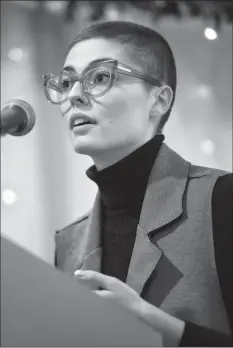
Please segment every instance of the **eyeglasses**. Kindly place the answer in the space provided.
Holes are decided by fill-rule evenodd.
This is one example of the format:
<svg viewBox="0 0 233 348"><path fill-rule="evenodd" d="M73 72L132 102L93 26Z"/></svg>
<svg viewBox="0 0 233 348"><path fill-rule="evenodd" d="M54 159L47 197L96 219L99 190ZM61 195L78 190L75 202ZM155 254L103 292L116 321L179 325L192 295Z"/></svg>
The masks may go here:
<svg viewBox="0 0 233 348"><path fill-rule="evenodd" d="M56 104L62 104L68 100L69 94L75 83L79 81L84 91L91 96L98 97L102 96L108 92L114 84L118 73L141 79L159 87L161 87L161 83L157 80L144 73L124 64L120 63L116 60L109 60L102 61L97 63L93 63L86 68L79 77L72 72L63 70L58 74L48 74L44 75L44 89L45 95L49 102Z"/></svg>

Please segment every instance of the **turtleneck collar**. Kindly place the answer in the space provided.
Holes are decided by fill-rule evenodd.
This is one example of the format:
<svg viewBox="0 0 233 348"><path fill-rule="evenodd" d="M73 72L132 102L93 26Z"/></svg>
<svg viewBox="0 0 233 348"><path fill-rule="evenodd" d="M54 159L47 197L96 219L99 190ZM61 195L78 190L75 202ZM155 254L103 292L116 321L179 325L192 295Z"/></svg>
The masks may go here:
<svg viewBox="0 0 233 348"><path fill-rule="evenodd" d="M113 211L127 211L134 216L138 216L140 213L149 176L151 170L154 162L164 138L164 134L158 134L142 146L118 162L100 171L97 171L95 164L86 171L87 176L98 185L104 207L108 210Z"/></svg>

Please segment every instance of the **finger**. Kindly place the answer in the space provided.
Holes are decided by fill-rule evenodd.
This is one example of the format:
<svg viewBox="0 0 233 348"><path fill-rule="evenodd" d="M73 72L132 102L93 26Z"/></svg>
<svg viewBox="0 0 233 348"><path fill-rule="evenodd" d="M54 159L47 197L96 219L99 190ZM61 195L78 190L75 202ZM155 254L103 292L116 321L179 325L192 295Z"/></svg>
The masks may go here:
<svg viewBox="0 0 233 348"><path fill-rule="evenodd" d="M110 291L106 290L96 290L92 291L92 292L101 297L106 298L112 298L112 294L113 295Z"/></svg>
<svg viewBox="0 0 233 348"><path fill-rule="evenodd" d="M96 286L100 286L105 289L110 290L114 287L114 282L118 281L114 278L95 271L90 270L80 271L82 270L78 270L76 271L75 271L74 275L80 279L85 280L89 280L95 282Z"/></svg>
<svg viewBox="0 0 233 348"><path fill-rule="evenodd" d="M92 278L84 275L81 275L81 272L80 274L76 274L76 272L74 273L76 281L78 281L79 284L84 286L88 288L90 290L96 290L94 289L98 288L98 284L96 283L95 279Z"/></svg>
<svg viewBox="0 0 233 348"><path fill-rule="evenodd" d="M96 285L94 281L90 280L85 280L76 278L76 280L78 283L80 285L84 287L89 290L93 290L96 289Z"/></svg>

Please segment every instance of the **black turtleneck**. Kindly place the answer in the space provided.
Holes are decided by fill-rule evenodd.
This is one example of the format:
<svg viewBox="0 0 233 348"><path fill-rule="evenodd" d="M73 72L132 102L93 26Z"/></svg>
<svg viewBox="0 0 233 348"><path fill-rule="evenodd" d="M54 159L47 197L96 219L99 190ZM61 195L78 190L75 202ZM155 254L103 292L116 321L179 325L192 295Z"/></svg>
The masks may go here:
<svg viewBox="0 0 233 348"><path fill-rule="evenodd" d="M95 166L90 167L86 172L88 177L98 185L101 195L103 211L102 224L102 273L115 277L125 282L135 240L137 227L148 180L152 167L161 145L164 139L164 135L158 134L151 140L120 161L98 172Z"/></svg>

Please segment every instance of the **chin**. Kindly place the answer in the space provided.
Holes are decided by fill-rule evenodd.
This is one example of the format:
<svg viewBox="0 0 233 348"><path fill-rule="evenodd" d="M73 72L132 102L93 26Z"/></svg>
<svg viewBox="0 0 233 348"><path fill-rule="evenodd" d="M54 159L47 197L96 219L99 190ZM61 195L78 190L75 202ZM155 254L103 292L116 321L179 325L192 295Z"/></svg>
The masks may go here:
<svg viewBox="0 0 233 348"><path fill-rule="evenodd" d="M78 141L73 140L72 143L73 148L76 153L91 156L96 152L98 146L94 142L84 141Z"/></svg>
<svg viewBox="0 0 233 348"><path fill-rule="evenodd" d="M86 145L79 145L75 144L77 145L73 145L73 148L75 152L79 154L88 155L90 156L93 151L93 150L90 146Z"/></svg>

